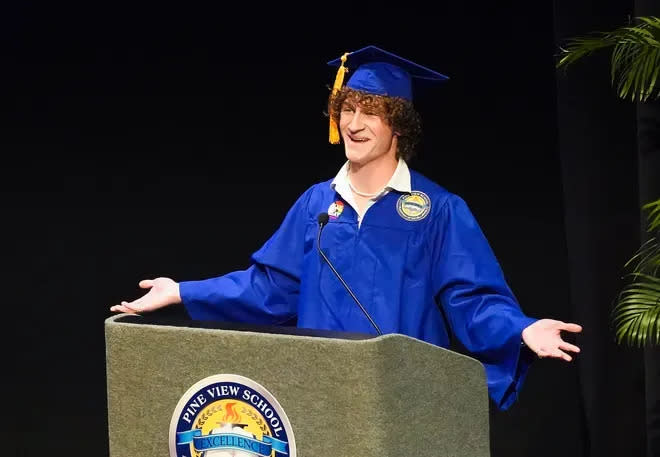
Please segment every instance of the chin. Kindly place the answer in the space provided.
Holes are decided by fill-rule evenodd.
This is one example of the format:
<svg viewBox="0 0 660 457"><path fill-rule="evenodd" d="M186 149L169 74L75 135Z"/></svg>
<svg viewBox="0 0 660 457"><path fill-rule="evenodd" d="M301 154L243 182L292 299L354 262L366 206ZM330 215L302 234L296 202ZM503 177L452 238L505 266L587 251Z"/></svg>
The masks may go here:
<svg viewBox="0 0 660 457"><path fill-rule="evenodd" d="M364 151L357 151L350 148L346 148L345 152L347 160L353 163L358 164L366 163L369 158L369 154Z"/></svg>

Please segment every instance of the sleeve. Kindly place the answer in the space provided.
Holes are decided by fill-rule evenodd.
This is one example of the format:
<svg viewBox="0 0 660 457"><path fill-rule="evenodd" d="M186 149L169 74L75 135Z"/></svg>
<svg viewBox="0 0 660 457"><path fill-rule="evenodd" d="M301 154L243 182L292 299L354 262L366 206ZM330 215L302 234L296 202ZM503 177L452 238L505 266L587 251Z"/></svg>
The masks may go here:
<svg viewBox="0 0 660 457"><path fill-rule="evenodd" d="M232 272L222 276L198 281L185 281L180 283L180 293L184 306L194 320L214 320L269 325L281 324L296 316L304 251L304 239L306 225L309 219L308 204L312 187L299 198L288 212L279 228L265 244L251 256L251 262L246 270Z"/></svg>
<svg viewBox="0 0 660 457"><path fill-rule="evenodd" d="M453 194L444 204L434 226L436 243L433 254L434 258L433 285L455 336L468 351L485 365L489 394L500 410L506 410L515 402L533 358L531 352L522 347L522 331L537 320L524 314L507 284L500 266L480 227L464 201Z"/></svg>

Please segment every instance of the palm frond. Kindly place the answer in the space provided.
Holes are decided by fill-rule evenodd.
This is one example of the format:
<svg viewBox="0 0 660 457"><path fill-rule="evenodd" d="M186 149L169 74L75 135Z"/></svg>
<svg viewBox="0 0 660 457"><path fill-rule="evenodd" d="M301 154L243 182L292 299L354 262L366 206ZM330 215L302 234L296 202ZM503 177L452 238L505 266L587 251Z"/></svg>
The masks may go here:
<svg viewBox="0 0 660 457"><path fill-rule="evenodd" d="M636 254L625 264L625 268L631 268L631 274L648 274L657 277L658 272L660 269L660 245L656 238L651 238L639 248Z"/></svg>
<svg viewBox="0 0 660 457"><path fill-rule="evenodd" d="M612 312L612 321L615 328L615 338L618 344L624 343L630 346L656 345L660 343L660 278L644 274L637 273L629 275L632 282L622 290L618 297L616 305Z"/></svg>
<svg viewBox="0 0 660 457"><path fill-rule="evenodd" d="M620 344L625 343L631 346L660 345L660 278L658 274L660 270L660 244L656 237L652 237L639 248L637 252L624 266L631 271L623 278L629 281L617 297L615 305L612 311L612 319L616 341ZM655 231L660 224L660 199L643 205L642 209L648 211L649 231Z"/></svg>
<svg viewBox="0 0 660 457"><path fill-rule="evenodd" d="M660 228L660 199L646 204L641 208L649 212L648 217L649 222L648 231L653 232Z"/></svg>
<svg viewBox="0 0 660 457"><path fill-rule="evenodd" d="M569 39L565 47L560 48L562 56L557 64L557 68L565 67L586 56L601 49L613 47L611 58L611 83L616 86L618 96L625 99L629 96L631 100L646 101L651 97L660 98L660 87L656 84L660 71L660 18L654 17L639 17L640 24L634 26L622 27L612 31L596 33L588 37L580 37Z"/></svg>
<svg viewBox="0 0 660 457"><path fill-rule="evenodd" d="M616 44L616 40L608 34L603 33L598 36L573 38L568 41L566 46L559 49L563 55L557 64L557 68L559 68L567 66L601 49L613 46Z"/></svg>

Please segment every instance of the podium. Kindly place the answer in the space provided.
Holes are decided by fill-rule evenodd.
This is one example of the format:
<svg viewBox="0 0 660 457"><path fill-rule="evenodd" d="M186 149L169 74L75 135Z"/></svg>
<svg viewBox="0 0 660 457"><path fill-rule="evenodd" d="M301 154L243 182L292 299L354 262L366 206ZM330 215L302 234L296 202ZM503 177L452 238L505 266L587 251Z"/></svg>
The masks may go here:
<svg viewBox="0 0 660 457"><path fill-rule="evenodd" d="M399 334L377 336L287 328L257 327L180 320L158 321L145 316L115 315L105 321L109 439L110 457L230 457L234 456L363 457L407 456L416 457L489 457L489 436L488 396L484 368L478 360Z"/></svg>

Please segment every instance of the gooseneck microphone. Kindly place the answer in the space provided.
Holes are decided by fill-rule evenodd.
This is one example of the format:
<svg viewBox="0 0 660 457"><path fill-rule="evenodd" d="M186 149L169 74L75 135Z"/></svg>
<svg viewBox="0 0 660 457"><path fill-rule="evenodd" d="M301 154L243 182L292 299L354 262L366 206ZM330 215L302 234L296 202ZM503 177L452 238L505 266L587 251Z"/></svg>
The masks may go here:
<svg viewBox="0 0 660 457"><path fill-rule="evenodd" d="M329 215L326 213L321 213L318 217L319 229L317 239L317 249L319 253L342 284L370 322L380 336L382 332L378 326L360 302L356 296L342 277L334 267L323 251L321 250L320 243L322 230L329 220Z"/></svg>

